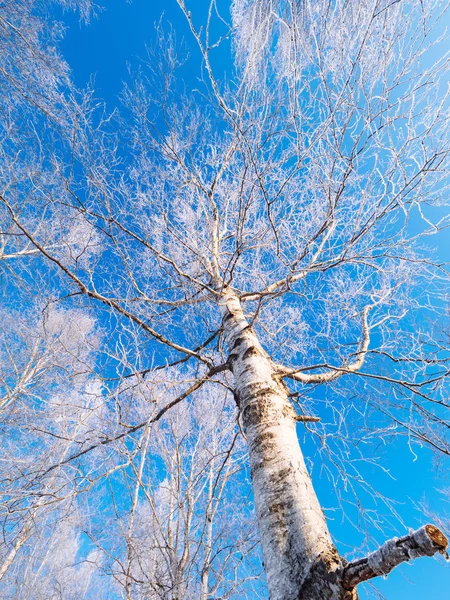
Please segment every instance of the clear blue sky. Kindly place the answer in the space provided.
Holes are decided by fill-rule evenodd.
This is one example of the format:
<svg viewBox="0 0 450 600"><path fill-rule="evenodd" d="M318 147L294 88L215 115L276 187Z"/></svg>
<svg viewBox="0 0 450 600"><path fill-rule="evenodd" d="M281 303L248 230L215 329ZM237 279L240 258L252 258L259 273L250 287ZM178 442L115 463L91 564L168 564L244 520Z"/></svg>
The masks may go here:
<svg viewBox="0 0 450 600"><path fill-rule="evenodd" d="M123 0L104 0L108 7L88 25L79 24L73 15L63 15L69 29L62 44L62 50L72 70L75 83L82 87L95 75L97 95L105 99L110 109L117 105L117 97L127 76L127 62L137 65L139 56L144 56L146 44L151 44L154 34L153 26L163 12L181 36L189 37L185 21L175 0L134 0L130 4ZM404 440L397 439L391 446L381 448L380 453L383 466L391 472L392 480L373 468L372 481L379 489L399 502L398 510L411 528L415 528L427 521L416 506L422 501L427 499L430 505L441 512L445 512L446 506L438 491L450 485L450 481L444 479L445 465L437 469L429 450L416 450L417 458L412 454ZM450 597L450 567L441 560L422 559L411 565L406 565L392 573L386 581L377 581L377 586L388 600L421 600L428 598L444 599ZM330 526L335 538L349 546L359 538L346 526L331 518ZM316 488L325 508L329 497L328 489L329 483L320 477L320 472L316 467L313 474ZM209 3L205 0L191 0L188 4L194 15L202 12ZM185 84L192 87L196 86L194 74ZM442 240L443 248L445 243L448 261L448 240ZM304 450L313 452L307 441ZM367 596L361 590L361 600ZM380 542L384 535L378 534ZM334 513L326 512L330 518Z"/></svg>

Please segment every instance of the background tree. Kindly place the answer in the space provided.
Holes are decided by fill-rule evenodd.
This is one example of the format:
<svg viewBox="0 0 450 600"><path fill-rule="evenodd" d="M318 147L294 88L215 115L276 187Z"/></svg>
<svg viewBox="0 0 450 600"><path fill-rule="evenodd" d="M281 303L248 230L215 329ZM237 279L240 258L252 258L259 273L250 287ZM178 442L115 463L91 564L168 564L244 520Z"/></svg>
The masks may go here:
<svg viewBox="0 0 450 600"><path fill-rule="evenodd" d="M135 450L123 443L105 456L100 470L92 463L84 474L79 472L80 486L74 481L67 485L57 475L47 478L44 486L21 502L18 498L5 504L3 555L0 571L2 582L1 598L74 598L119 598L172 599L186 597L205 598L259 598L257 582L262 573L255 564L259 548L254 519L242 482L244 453L234 426L234 408L227 396L216 397L204 392L195 398L195 405L181 405L170 412L167 420L141 430ZM55 436L55 427L61 424L61 416L52 409L45 420L54 427L47 435ZM73 399L69 405L81 404L82 398ZM89 422L91 426L94 419L91 409ZM133 405L140 404L135 394ZM108 418L103 409L102 419ZM68 431L64 440L70 440Z"/></svg>
<svg viewBox="0 0 450 600"><path fill-rule="evenodd" d="M403 560L446 550L445 536L430 525L348 565L335 549L297 441L297 422L319 441L317 457L336 480L343 478L356 498L371 486L355 468L355 457L372 458L370 442L400 434L448 456L447 346L441 332L447 316L447 271L428 239L445 231L448 224L448 55L442 51L441 23L448 5L443 1L392 2L381 0L295 2L287 0L235 1L231 7L212 1L198 17L180 0L195 46L192 60L201 60L201 91L188 91L182 82L188 54L171 29L157 28L157 44L123 93L124 109L119 119L108 115L90 94L62 96L64 120L28 107L33 118L14 130L5 111L2 201L9 256L19 256L18 278L7 281L17 291L21 282L45 290L46 297L95 317L104 336L90 368L103 385L98 394L105 407L114 400L115 418L97 420L91 431L71 431L64 454L23 469L18 480L45 490L50 478L64 478L78 489L111 469L109 452L129 452L127 468L141 451L141 432L171 414L169 410L205 385L232 391L247 443L267 580L271 600L355 598L358 583L389 571ZM222 73L219 59L231 38L236 69ZM120 581L126 588L136 568L131 557Z"/></svg>
<svg viewBox="0 0 450 600"><path fill-rule="evenodd" d="M111 487L119 514L111 514L107 535L101 530L91 534L99 545L105 540L111 570L124 589L127 598L170 599L183 598L256 598L260 596L252 581L260 579L261 573L252 563L252 558L257 557L258 542L253 516L249 509L245 486L239 485L243 470L243 445L235 428L234 409L228 397L222 393L215 397L210 393L195 394L193 401L174 408L159 425L144 429L142 445L135 481L130 479L131 506L122 517L120 509L124 485ZM111 531L115 531L114 540L111 548Z"/></svg>

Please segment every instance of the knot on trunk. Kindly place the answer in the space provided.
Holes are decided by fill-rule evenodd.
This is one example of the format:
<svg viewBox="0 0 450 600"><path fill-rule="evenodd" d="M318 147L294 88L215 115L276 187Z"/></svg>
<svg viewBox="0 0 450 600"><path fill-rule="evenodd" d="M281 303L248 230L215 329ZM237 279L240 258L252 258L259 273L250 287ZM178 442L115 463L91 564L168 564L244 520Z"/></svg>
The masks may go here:
<svg viewBox="0 0 450 600"><path fill-rule="evenodd" d="M335 547L331 546L328 551L320 555L311 567L308 574L303 583L297 600L339 600L357 600L358 597L355 589L349 590L342 587L343 563Z"/></svg>

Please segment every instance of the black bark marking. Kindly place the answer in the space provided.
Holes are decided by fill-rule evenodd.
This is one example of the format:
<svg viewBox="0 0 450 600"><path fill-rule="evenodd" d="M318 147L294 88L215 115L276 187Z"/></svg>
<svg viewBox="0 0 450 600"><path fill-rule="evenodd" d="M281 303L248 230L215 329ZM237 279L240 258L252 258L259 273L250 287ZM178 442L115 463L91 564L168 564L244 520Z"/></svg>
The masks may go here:
<svg viewBox="0 0 450 600"><path fill-rule="evenodd" d="M342 583L343 571L343 564L334 545L326 555L321 555L312 566L302 586L297 600L316 600L319 598L322 600L358 600L358 596L355 589L349 590L344 588Z"/></svg>
<svg viewBox="0 0 450 600"><path fill-rule="evenodd" d="M291 471L291 469L287 468L283 469L281 469L271 475L270 478L274 483L282 483L289 474Z"/></svg>
<svg viewBox="0 0 450 600"><path fill-rule="evenodd" d="M247 429L248 426L261 424L262 421L267 420L267 417L272 417L274 412L269 402L260 402L248 404L244 409L242 416L244 425ZM258 397L260 400L266 396L270 396L274 391L270 388L264 388L252 394L252 398Z"/></svg>
<svg viewBox="0 0 450 600"><path fill-rule="evenodd" d="M247 342L243 339L240 337L238 337L230 347L230 352L232 352L236 350L239 346Z"/></svg>
<svg viewBox="0 0 450 600"><path fill-rule="evenodd" d="M250 346L244 353L243 356L243 360L245 360L252 356L259 356L261 355L258 349L254 346Z"/></svg>
<svg viewBox="0 0 450 600"><path fill-rule="evenodd" d="M255 438L252 443L252 448L259 448L259 450L267 454L267 451L270 450L273 445L272 441L274 437L274 434L270 432L262 433ZM267 458L264 462L267 464Z"/></svg>
<svg viewBox="0 0 450 600"><path fill-rule="evenodd" d="M242 330L242 333L249 332L253 333L253 329L251 324L246 325Z"/></svg>

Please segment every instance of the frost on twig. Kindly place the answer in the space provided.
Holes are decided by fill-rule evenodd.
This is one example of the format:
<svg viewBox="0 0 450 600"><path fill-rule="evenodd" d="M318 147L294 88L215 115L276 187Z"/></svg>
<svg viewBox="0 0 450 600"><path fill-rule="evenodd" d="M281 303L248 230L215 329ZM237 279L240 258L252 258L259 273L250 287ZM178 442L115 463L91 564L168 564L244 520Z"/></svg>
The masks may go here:
<svg viewBox="0 0 450 600"><path fill-rule="evenodd" d="M353 373L358 371L363 365L370 343L370 327L368 323L368 314L372 307L371 305L366 305L363 311L363 318L362 322L363 330L363 338L360 344L360 348L356 355L356 359L351 364L345 364L340 367L335 367L327 366L325 371L318 373L306 373L299 369L295 369L287 368L282 365L277 365L277 370L281 375L302 383L315 384L325 383L336 380L342 375L346 373ZM317 368L315 367L309 367L307 370Z"/></svg>
<svg viewBox="0 0 450 600"><path fill-rule="evenodd" d="M362 582L381 575L387 575L397 566L404 562L425 556L433 556L438 553L447 555L446 551L448 543L446 536L436 526L428 524L404 537L391 539L367 557L349 563L344 570L343 582L346 589L351 589Z"/></svg>

